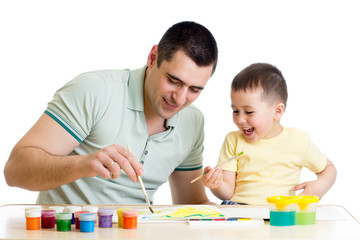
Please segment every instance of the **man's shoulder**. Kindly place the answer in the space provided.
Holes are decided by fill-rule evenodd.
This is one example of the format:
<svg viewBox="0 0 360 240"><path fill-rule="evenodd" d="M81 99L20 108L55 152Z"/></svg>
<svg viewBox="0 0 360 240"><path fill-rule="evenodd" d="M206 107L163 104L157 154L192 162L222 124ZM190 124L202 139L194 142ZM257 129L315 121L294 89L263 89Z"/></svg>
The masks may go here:
<svg viewBox="0 0 360 240"><path fill-rule="evenodd" d="M204 118L203 114L200 109L195 106L192 104L190 105L178 113L181 115L188 118L189 117L199 118L203 119Z"/></svg>
<svg viewBox="0 0 360 240"><path fill-rule="evenodd" d="M100 80L105 82L110 81L119 81L128 80L130 76L131 70L127 69L103 69L99 70L96 70L85 72L77 76L76 79L80 79L78 80L84 79L87 81L96 80Z"/></svg>

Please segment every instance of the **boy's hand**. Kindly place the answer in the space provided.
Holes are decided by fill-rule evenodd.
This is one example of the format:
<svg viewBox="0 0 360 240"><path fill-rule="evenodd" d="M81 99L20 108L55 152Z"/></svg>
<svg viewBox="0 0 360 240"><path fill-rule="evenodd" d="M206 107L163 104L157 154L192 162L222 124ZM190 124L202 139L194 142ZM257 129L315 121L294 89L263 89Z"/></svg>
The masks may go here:
<svg viewBox="0 0 360 240"><path fill-rule="evenodd" d="M204 173L205 173L203 177L202 176L202 180L205 186L211 189L213 189L217 188L221 186L223 181L223 174L222 169L221 167L217 168L213 168L209 166L207 166L206 168L205 166Z"/></svg>
<svg viewBox="0 0 360 240"><path fill-rule="evenodd" d="M296 191L303 189L303 191L298 195L306 195L313 196L311 195L318 196L320 200L324 194L329 190L334 183L336 178L337 172L335 167L332 162L328 159L325 167L322 172L317 173L318 179L314 181L310 181L302 183L294 187L293 190Z"/></svg>
<svg viewBox="0 0 360 240"><path fill-rule="evenodd" d="M298 195L317 196L318 196L320 200L324 194L325 194L327 190L324 184L318 179L319 180L309 181L305 182L295 186L292 190L295 191L304 190Z"/></svg>

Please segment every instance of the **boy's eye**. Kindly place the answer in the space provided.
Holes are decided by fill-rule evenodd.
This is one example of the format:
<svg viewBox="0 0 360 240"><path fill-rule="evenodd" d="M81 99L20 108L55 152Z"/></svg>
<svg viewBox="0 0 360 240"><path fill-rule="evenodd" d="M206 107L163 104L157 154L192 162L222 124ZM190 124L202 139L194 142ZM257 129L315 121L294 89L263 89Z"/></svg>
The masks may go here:
<svg viewBox="0 0 360 240"><path fill-rule="evenodd" d="M233 110L233 114L238 114L240 112L237 110Z"/></svg>
<svg viewBox="0 0 360 240"><path fill-rule="evenodd" d="M253 111L248 111L245 113L249 115L253 114Z"/></svg>

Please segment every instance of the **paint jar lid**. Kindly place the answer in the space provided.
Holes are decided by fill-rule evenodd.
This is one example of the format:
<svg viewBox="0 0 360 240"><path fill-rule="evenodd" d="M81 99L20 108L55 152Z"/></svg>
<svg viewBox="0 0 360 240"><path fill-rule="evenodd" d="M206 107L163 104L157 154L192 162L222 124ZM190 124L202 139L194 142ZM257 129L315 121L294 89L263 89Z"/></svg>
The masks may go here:
<svg viewBox="0 0 360 240"><path fill-rule="evenodd" d="M69 213L73 213L77 211L81 211L81 207L79 206L68 206L65 208L65 212Z"/></svg>
<svg viewBox="0 0 360 240"><path fill-rule="evenodd" d="M71 220L72 218L72 214L70 213L56 213L56 219L61 220Z"/></svg>
<svg viewBox="0 0 360 240"><path fill-rule="evenodd" d="M310 196L300 195L298 196L294 196L294 198L301 211L306 211L310 208L308 207L313 206L315 204L316 207L316 204L319 200L320 199L316 196Z"/></svg>
<svg viewBox="0 0 360 240"><path fill-rule="evenodd" d="M41 217L41 211L34 211L30 210L32 211L26 211L25 214L26 217L34 218Z"/></svg>
<svg viewBox="0 0 360 240"><path fill-rule="evenodd" d="M41 216L44 217L55 217L56 213L55 210L50 210L50 209L48 210L42 210L41 212Z"/></svg>
<svg viewBox="0 0 360 240"><path fill-rule="evenodd" d="M26 206L25 211L41 211L41 206L36 206L32 207L27 207Z"/></svg>
<svg viewBox="0 0 360 240"><path fill-rule="evenodd" d="M312 203L319 202L319 197L315 196L310 196L302 195L298 195L300 196L295 196L293 197L297 204L298 203Z"/></svg>
<svg viewBox="0 0 360 240"><path fill-rule="evenodd" d="M96 217L95 214L91 213L81 213L83 214L79 214L79 220L82 221L95 221Z"/></svg>
<svg viewBox="0 0 360 240"><path fill-rule="evenodd" d="M91 205L87 206L83 206L82 208L82 211L90 211L92 213L96 213L98 211L98 207L94 206L89 206Z"/></svg>
<svg viewBox="0 0 360 240"><path fill-rule="evenodd" d="M64 211L64 207L62 206L53 206L49 207L49 209L54 210L57 212L55 213L60 213Z"/></svg>
<svg viewBox="0 0 360 240"><path fill-rule="evenodd" d="M82 214L86 213L90 213L90 211L77 211L75 212L74 213L74 218L79 218L79 215Z"/></svg>
<svg viewBox="0 0 360 240"><path fill-rule="evenodd" d="M268 203L281 204L291 204L296 202L292 196L275 196L271 197L268 197L267 200Z"/></svg>
<svg viewBox="0 0 360 240"><path fill-rule="evenodd" d="M41 207L39 206L35 206L37 207L29 207L25 208L25 213L29 211L36 211L40 212L41 215ZM26 214L25 215L26 217Z"/></svg>
<svg viewBox="0 0 360 240"><path fill-rule="evenodd" d="M138 211L136 210L125 210L122 212L122 216L125 217L137 217L138 215Z"/></svg>
<svg viewBox="0 0 360 240"><path fill-rule="evenodd" d="M114 214L114 210L113 209L109 209L103 208L104 209L99 209L97 213L99 217L100 216L112 216Z"/></svg>
<svg viewBox="0 0 360 240"><path fill-rule="evenodd" d="M289 204L291 204L297 203L296 202L295 199L291 196L275 196L271 197L268 197L267 200L268 203L274 204L279 211L284 211L289 208L287 207L289 206L294 206Z"/></svg>

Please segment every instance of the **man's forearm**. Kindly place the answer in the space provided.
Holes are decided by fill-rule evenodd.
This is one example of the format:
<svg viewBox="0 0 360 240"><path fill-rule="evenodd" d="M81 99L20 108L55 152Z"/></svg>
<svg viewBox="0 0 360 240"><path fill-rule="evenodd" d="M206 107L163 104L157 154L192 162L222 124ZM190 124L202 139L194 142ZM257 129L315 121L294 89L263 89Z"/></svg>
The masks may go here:
<svg viewBox="0 0 360 240"><path fill-rule="evenodd" d="M4 170L4 174L8 185L23 188L28 190L37 191L52 189L80 178L84 176L81 166L81 161L87 156L55 156L48 153L41 149L34 147L19 147L18 149L14 149L10 156L9 160L5 166Z"/></svg>

